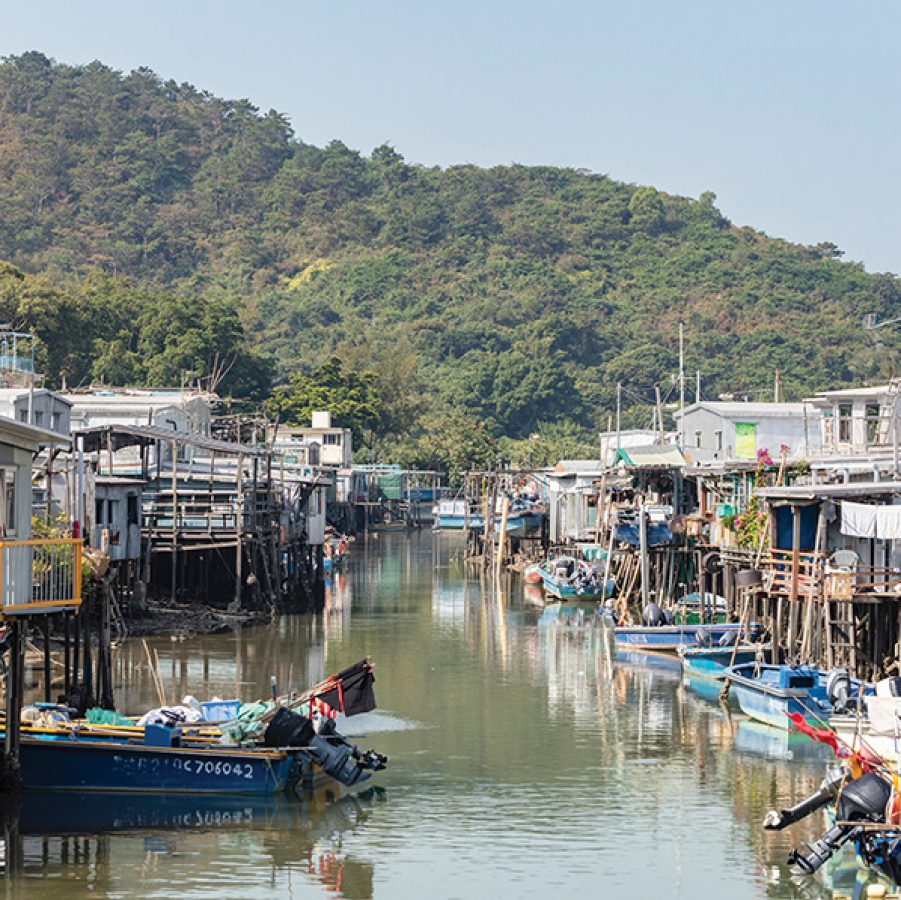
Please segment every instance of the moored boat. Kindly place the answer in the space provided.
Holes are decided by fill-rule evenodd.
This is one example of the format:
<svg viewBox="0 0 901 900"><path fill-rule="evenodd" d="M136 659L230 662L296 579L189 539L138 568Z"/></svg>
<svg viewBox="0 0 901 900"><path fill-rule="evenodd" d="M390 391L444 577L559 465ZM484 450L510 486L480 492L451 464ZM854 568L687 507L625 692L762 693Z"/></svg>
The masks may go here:
<svg viewBox="0 0 901 900"><path fill-rule="evenodd" d="M837 711L845 709L851 697L869 688L861 682L850 678L845 670L839 669L827 672L804 666L772 665L748 662L726 669L725 676L742 711L751 718L782 729L788 729L791 724L790 715L799 714L811 725L822 725Z"/></svg>
<svg viewBox="0 0 901 900"><path fill-rule="evenodd" d="M560 556L550 558L533 570L540 576L545 592L552 597L563 600L599 601L611 596L615 587L615 581L611 578L604 582L602 569L597 563L591 564L571 556Z"/></svg>
<svg viewBox="0 0 901 900"><path fill-rule="evenodd" d="M748 626L737 623L713 623L709 624L690 624L618 626L614 627L614 639L618 646L626 646L636 649L642 648L662 652L674 653L682 646L694 647L701 645L708 646L726 640L736 640L739 634L753 639L759 634L759 627L755 622Z"/></svg>
<svg viewBox="0 0 901 900"><path fill-rule="evenodd" d="M312 759L293 749L259 749L226 748L215 746L162 747L117 740L75 736L50 738L22 735L20 749L20 765L23 785L28 789L192 794L201 793L269 795L285 790L292 776L302 781L304 773L295 769L295 764L312 767Z"/></svg>
<svg viewBox="0 0 901 900"><path fill-rule="evenodd" d="M228 721L186 720L186 714L197 711L192 707L161 707L136 720L112 714L116 720L106 725L69 719L70 709L52 704L39 704L24 710L20 731L19 762L23 787L30 789L151 793L273 794L299 784L310 786L323 775L349 786L363 781L386 765L387 758L373 751L362 751L336 731L333 715L340 711L349 716L375 709L372 668L366 659L329 677L300 698L285 698L241 706L238 702L219 701L194 705L212 714L221 707L234 712ZM0 740L6 735L6 717L0 718Z"/></svg>
<svg viewBox="0 0 901 900"><path fill-rule="evenodd" d="M742 644L737 646L733 644L722 647L713 647L681 646L677 649L684 674L693 679L704 679L714 681L724 681L727 667L754 661L761 648L759 644Z"/></svg>
<svg viewBox="0 0 901 900"><path fill-rule="evenodd" d="M434 508L435 522L435 528L441 530L463 530L466 525L466 501L461 499L445 499L438 502Z"/></svg>

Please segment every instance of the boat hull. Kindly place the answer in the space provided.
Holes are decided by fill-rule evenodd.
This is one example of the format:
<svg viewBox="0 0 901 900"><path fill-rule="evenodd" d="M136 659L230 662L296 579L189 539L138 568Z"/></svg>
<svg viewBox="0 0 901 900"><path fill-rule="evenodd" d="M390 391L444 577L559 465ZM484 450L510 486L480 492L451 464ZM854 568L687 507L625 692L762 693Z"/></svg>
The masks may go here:
<svg viewBox="0 0 901 900"><path fill-rule="evenodd" d="M751 718L769 725L786 730L791 727L790 715L799 714L812 726L819 727L829 720L832 710L827 696L826 683L827 673L810 669L790 669L793 675L812 677L812 683L804 684L784 685L781 672L789 667L748 664L734 666L725 672L730 685L730 690L743 712ZM868 688L860 682L852 679L851 685L853 693Z"/></svg>
<svg viewBox="0 0 901 900"><path fill-rule="evenodd" d="M614 579L608 580L605 591L585 591L581 592L569 585L560 584L545 576L543 580L543 586L546 593L552 597L562 600L583 601L600 601L612 595L615 585Z"/></svg>
<svg viewBox="0 0 901 900"><path fill-rule="evenodd" d="M295 753L279 751L254 751L132 745L121 741L23 737L20 746L20 762L23 785L29 789L144 793L269 795L285 790L295 762Z"/></svg>
<svg viewBox="0 0 901 900"><path fill-rule="evenodd" d="M698 647L698 633L702 634L708 642L716 644L726 635L732 636L738 634L740 629L745 634L753 638L759 632L759 626L755 623L748 629L738 623L724 623L720 624L645 626L619 626L614 628L614 638L617 645L675 653L680 646Z"/></svg>
<svg viewBox="0 0 901 900"><path fill-rule="evenodd" d="M738 647L709 648L705 647L680 647L678 651L684 674L691 679L702 679L719 682L724 681L727 667L755 661L759 648L755 645L742 645Z"/></svg>

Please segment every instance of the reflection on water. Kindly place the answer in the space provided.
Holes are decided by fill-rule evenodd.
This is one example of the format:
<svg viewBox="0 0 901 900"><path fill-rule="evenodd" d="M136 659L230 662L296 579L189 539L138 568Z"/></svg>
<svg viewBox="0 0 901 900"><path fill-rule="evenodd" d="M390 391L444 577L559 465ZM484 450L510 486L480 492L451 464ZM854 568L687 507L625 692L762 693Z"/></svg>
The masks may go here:
<svg viewBox="0 0 901 900"><path fill-rule="evenodd" d="M718 688L699 694L683 683L671 660L612 652L608 633L591 604L545 605L506 577L498 583L464 567L461 540L450 535L382 534L354 545L345 573L336 573L321 617L288 617L268 627L180 642L156 640L169 701L189 692L199 697L264 696L274 673L281 689L301 688L368 654L375 660L380 711L341 723L344 730L392 757L388 771L377 776L380 789L364 793L261 800L26 796L22 810L6 809L2 863L9 897L40 887L40 896L171 897L175 890L183 897L484 897L508 898L583 895L756 898L831 897L833 887L858 896L863 882L850 858L798 888L782 865L792 845L818 837L826 824L816 818L780 833L765 833L759 825L766 808L793 803L818 783L829 760L821 749L801 739L755 726L718 702ZM123 707L136 711L155 702L141 641L126 641L116 652L116 671Z"/></svg>

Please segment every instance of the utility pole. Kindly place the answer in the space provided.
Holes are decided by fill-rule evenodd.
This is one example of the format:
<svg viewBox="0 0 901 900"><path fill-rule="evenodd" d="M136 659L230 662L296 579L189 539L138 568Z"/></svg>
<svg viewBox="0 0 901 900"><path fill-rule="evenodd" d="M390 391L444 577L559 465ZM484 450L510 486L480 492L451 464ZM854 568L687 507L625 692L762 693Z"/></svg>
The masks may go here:
<svg viewBox="0 0 901 900"><path fill-rule="evenodd" d="M618 453L621 448L621 389L622 387L621 382L617 382L616 395L616 413L617 451Z"/></svg>
<svg viewBox="0 0 901 900"><path fill-rule="evenodd" d="M684 347L684 325L680 320L679 327L679 388L680 392L679 403L679 409L680 413L679 422L678 443L680 447L684 446L684 441L685 437L684 428L685 388Z"/></svg>
<svg viewBox="0 0 901 900"><path fill-rule="evenodd" d="M664 443L664 432L662 406L661 395L659 386L655 386L656 408L657 430L657 442L660 444Z"/></svg>
<svg viewBox="0 0 901 900"><path fill-rule="evenodd" d="M777 403L781 402L782 391L781 376L780 370L776 369L774 375L774 402Z"/></svg>

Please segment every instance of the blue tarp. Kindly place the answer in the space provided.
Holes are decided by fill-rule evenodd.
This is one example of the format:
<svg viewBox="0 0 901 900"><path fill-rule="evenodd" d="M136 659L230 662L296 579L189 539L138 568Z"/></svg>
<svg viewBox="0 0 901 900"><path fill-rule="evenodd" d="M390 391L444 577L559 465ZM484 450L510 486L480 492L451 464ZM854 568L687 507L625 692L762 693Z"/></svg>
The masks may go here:
<svg viewBox="0 0 901 900"><path fill-rule="evenodd" d="M818 512L818 506L814 505L798 507L800 515L800 539L799 548L805 550L813 550L816 539L816 531ZM792 550L792 517L791 508L787 506L780 506L775 508L776 524L776 548L786 550Z"/></svg>
<svg viewBox="0 0 901 900"><path fill-rule="evenodd" d="M653 546L672 543L674 536L666 523L649 523L647 527L647 538L648 546ZM616 529L615 539L637 547L640 546L639 530L637 522L633 524L617 524Z"/></svg>

